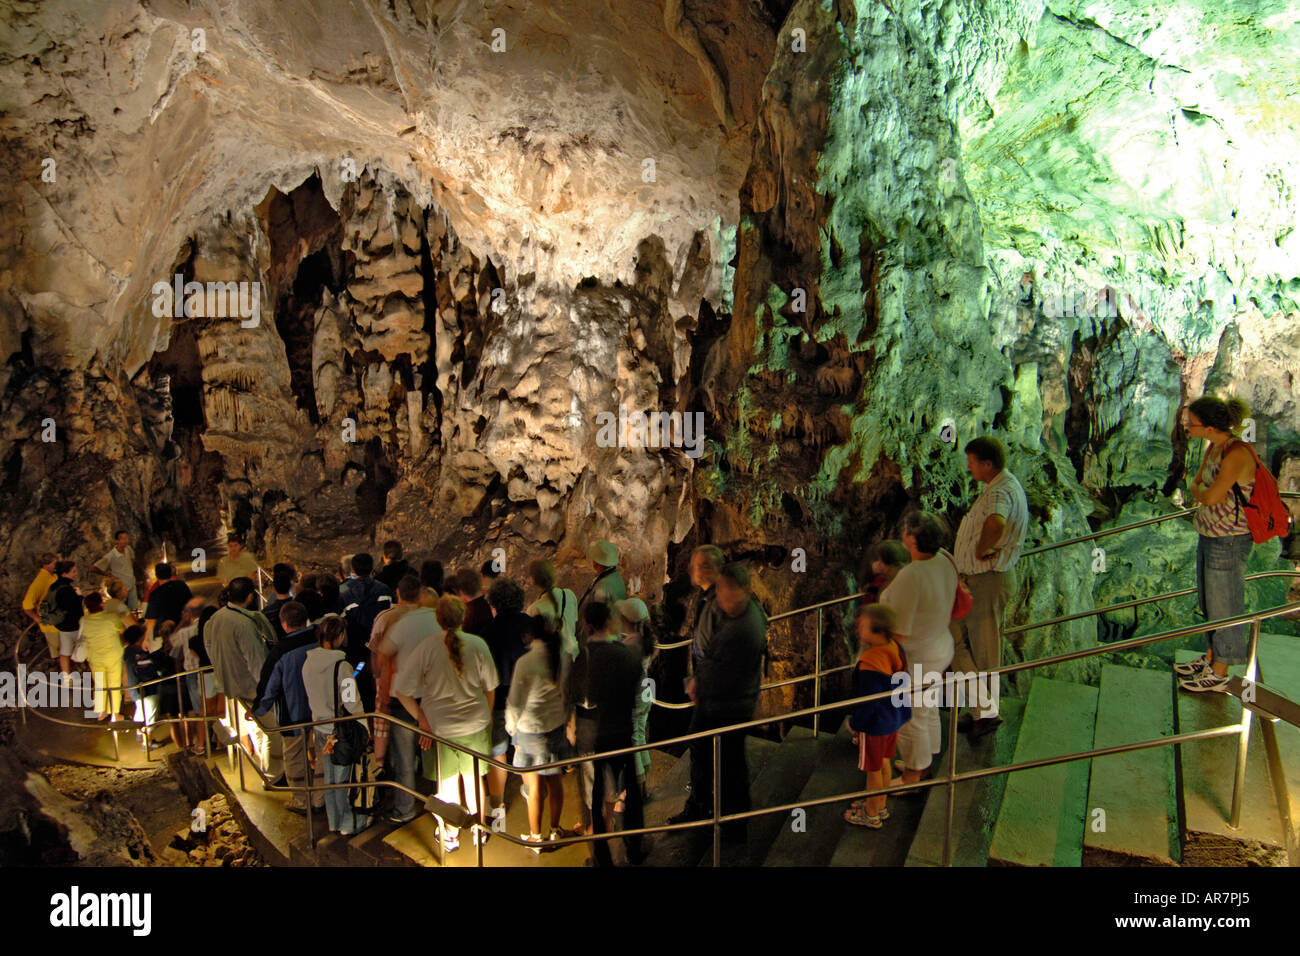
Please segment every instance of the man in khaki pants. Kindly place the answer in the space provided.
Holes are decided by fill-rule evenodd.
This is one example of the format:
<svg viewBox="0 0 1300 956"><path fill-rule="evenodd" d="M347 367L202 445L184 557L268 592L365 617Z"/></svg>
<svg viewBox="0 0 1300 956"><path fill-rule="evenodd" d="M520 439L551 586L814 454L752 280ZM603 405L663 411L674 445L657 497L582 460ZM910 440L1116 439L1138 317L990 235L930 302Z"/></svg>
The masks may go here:
<svg viewBox="0 0 1300 956"><path fill-rule="evenodd" d="M1028 519L1027 504L1022 486L1013 474L1005 469L1005 450L997 438L979 437L965 445L969 472L985 486L961 523L954 547L956 565L973 598L972 609L966 617L950 624L956 646L951 669L955 672L988 671L1001 666L1001 630L1004 608L1016 585L1014 568L1023 548ZM958 729L968 733L973 741L993 731L1002 722L997 714L997 690L990 685L980 696L993 703L976 717L968 713L958 722Z"/></svg>

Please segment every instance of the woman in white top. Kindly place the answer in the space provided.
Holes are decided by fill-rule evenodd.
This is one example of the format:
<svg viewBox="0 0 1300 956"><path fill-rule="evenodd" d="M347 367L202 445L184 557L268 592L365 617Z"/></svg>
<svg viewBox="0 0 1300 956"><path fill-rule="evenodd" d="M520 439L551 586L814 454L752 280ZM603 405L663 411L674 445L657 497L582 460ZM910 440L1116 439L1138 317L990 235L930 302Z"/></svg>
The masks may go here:
<svg viewBox="0 0 1300 956"><path fill-rule="evenodd" d="M356 689L354 670L348 665L344 650L347 640L346 623L340 615L330 613L317 624L316 633L319 646L308 650L304 660L301 673L313 721L336 717L335 703L349 714L360 714L362 709ZM349 837L370 825L370 817L355 813L348 797L349 790L340 787L326 790L324 799L329 829ZM333 748L334 724L328 723L315 727L317 761L324 765L324 775L326 784L341 784L351 780L353 767L335 765L329 755Z"/></svg>
<svg viewBox="0 0 1300 956"><path fill-rule="evenodd" d="M513 766L521 770L525 786L530 830L522 839L535 844L542 843L541 820L543 807L548 797L550 804L549 839L555 839L562 834L560 823L564 798L563 779L559 768L533 771L529 769L564 759L570 753L565 734L567 714L563 691L572 660L562 649L562 639L554 620L544 615L533 617L532 639L528 651L516 663L507 700L505 716L506 729L514 745Z"/></svg>
<svg viewBox="0 0 1300 956"><path fill-rule="evenodd" d="M924 512L913 512L904 518L901 539L912 558L880 595L880 602L894 609L898 623L896 635L907 654L908 674L913 686L912 717L898 732L898 749L902 762L902 782L916 783L927 773L934 755L941 750L941 732L938 708L924 706L920 692L926 684L940 680L953 659L954 643L949 627L958 580L955 564L943 547L948 537L943 525L935 516Z"/></svg>
<svg viewBox="0 0 1300 956"><path fill-rule="evenodd" d="M434 614L443 632L441 638L430 636L421 642L399 669L393 684L393 692L410 713L419 714L419 728L457 745L437 744L438 794L446 802L456 802L458 785L460 800L471 815L477 815L481 796L481 777L486 773L487 763L478 759L476 778L474 754L489 758L492 747L492 709L499 678L489 647L480 637L462 632L466 609L464 602L451 594L440 597ZM443 823L443 849L449 853L459 848L459 830ZM422 736L420 746L427 754L433 743L432 737ZM431 758L424 761L426 777L434 777ZM484 830L473 830L476 843L485 838Z"/></svg>

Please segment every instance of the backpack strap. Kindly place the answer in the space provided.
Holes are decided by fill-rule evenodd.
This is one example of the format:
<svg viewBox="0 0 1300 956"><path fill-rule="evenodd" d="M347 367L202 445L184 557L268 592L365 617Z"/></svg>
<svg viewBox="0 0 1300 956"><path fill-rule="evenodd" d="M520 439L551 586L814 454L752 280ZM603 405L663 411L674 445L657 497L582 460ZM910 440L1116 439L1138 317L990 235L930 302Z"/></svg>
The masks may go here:
<svg viewBox="0 0 1300 956"><path fill-rule="evenodd" d="M1242 508L1254 507L1246 498L1238 482L1234 481L1232 488L1234 499L1234 521L1239 519ZM1234 448L1239 445L1243 446L1249 450L1256 463L1257 469L1263 466L1253 445L1239 439L1236 439L1226 445L1219 463L1221 469L1228 453Z"/></svg>
<svg viewBox="0 0 1300 956"><path fill-rule="evenodd" d="M338 679L339 667L344 663L346 659L336 661L333 672L334 717L342 717L340 711L339 683Z"/></svg>

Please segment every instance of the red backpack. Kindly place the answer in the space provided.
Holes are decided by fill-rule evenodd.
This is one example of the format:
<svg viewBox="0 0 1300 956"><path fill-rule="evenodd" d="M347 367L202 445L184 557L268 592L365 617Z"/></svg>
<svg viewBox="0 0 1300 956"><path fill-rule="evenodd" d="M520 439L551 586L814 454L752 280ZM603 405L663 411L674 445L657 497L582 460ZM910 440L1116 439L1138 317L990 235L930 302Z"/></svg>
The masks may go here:
<svg viewBox="0 0 1300 956"><path fill-rule="evenodd" d="M1253 491L1248 502L1239 485L1234 482L1232 490L1239 509L1245 508L1247 522L1255 543L1263 543L1274 537L1284 537L1288 536L1291 519L1290 513L1282 499L1275 479L1260 460L1252 445L1243 441L1235 442L1249 449L1257 464Z"/></svg>

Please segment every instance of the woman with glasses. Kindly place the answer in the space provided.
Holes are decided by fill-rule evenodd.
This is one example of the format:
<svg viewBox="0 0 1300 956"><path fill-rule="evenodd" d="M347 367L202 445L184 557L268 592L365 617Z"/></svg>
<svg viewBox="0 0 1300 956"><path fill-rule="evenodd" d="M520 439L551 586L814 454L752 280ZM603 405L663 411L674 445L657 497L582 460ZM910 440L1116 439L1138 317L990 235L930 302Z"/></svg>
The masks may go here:
<svg viewBox="0 0 1300 956"><path fill-rule="evenodd" d="M1240 615L1245 612L1245 573L1253 541L1242 502L1248 502L1254 489L1256 458L1250 446L1236 438L1249 409L1242 400L1204 396L1188 404L1183 421L1189 437L1206 441L1201 464L1188 489L1199 504L1194 521L1198 536L1196 563L1199 609L1208 622ZM1192 661L1174 666L1182 689L1194 692L1224 692L1228 686L1228 666L1247 663L1248 651L1244 624L1207 632L1207 651Z"/></svg>

